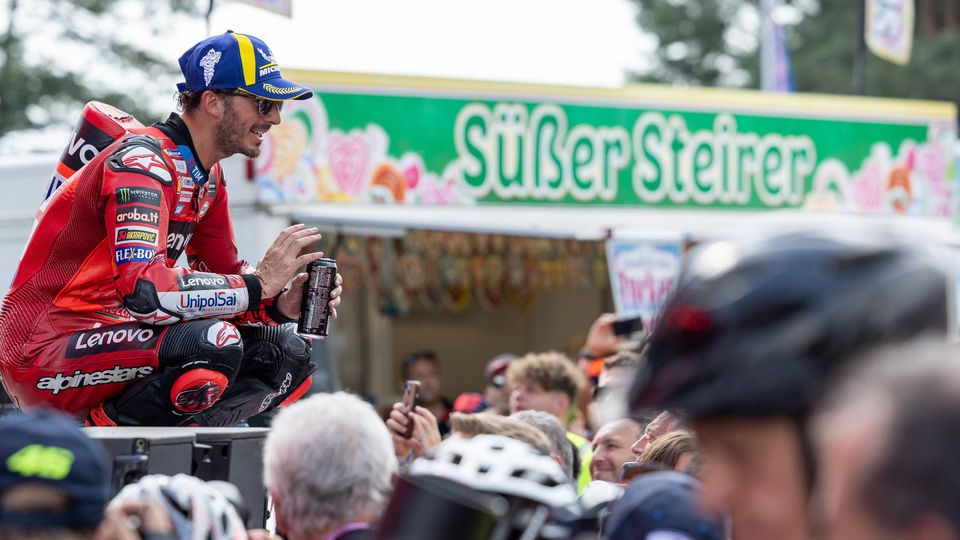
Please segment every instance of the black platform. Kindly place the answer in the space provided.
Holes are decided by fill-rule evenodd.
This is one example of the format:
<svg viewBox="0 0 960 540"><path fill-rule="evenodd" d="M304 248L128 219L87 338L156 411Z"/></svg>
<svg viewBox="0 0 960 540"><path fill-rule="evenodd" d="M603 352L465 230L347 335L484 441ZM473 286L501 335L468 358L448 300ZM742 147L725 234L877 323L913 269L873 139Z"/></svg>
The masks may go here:
<svg viewBox="0 0 960 540"><path fill-rule="evenodd" d="M222 480L234 484L239 490L250 511L249 528L263 528L266 518L266 496L262 481L262 453L264 441L269 430L264 428L175 428L143 427L92 427L82 429L90 437L100 440L113 458L112 477L114 494L124 485L148 474L174 475L180 473L189 474L205 480Z"/></svg>

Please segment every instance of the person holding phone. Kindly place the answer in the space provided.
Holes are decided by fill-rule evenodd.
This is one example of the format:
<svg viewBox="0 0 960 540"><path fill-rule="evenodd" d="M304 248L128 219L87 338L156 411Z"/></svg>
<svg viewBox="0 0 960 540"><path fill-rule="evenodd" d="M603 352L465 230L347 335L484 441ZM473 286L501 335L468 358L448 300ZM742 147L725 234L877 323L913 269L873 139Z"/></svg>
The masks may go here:
<svg viewBox="0 0 960 540"><path fill-rule="evenodd" d="M443 395L443 384L438 356L433 351L426 350L414 352L406 355L401 359L400 374L403 380L415 380L420 382L419 397L416 404L429 410L438 423L441 436L445 436L449 432L448 417L453 408L453 402Z"/></svg>
<svg viewBox="0 0 960 540"><path fill-rule="evenodd" d="M404 386L403 397L401 402L394 403L386 422L393 444L396 457L400 463L405 465L415 457L419 457L440 443L442 438L436 417L426 407L416 405L422 385L420 381L408 380Z"/></svg>

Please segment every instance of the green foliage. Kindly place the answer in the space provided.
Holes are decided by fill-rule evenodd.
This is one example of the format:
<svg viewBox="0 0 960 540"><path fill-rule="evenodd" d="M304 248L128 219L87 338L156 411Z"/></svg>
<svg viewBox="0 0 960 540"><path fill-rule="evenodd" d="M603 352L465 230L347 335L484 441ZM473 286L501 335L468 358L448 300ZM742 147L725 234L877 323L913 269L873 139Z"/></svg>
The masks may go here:
<svg viewBox="0 0 960 540"><path fill-rule="evenodd" d="M72 125L77 116L64 113L77 110L83 103L94 99L112 104L143 119L158 117L158 111L152 111L143 98L144 93L135 80L149 81L176 73L177 66L144 45L121 32L132 24L142 26L146 36L155 35L175 24L174 16L196 14L196 2L192 0L8 0L0 1L0 20L5 20L7 27L0 29L0 137L14 130L44 127L50 125ZM72 59L72 54L85 50L96 50L96 65ZM88 68L108 66L119 75L107 81L101 76L91 75ZM56 52L45 51L35 36L42 33L59 44Z"/></svg>
<svg viewBox="0 0 960 540"><path fill-rule="evenodd" d="M660 44L656 52L655 67L648 72L633 77L637 81L722 86L760 87L758 47L740 51L738 39L729 39L739 11L756 11L757 0L630 0L639 6L638 22L642 30L658 36ZM797 91L850 94L852 87L854 58L858 43L859 21L859 1L802 1L780 0L795 7L812 5L812 9L801 9L802 18L796 25L785 27ZM868 52L866 60L864 94L875 96L958 101L960 80L960 31L944 30L932 35L915 32L910 64L900 66L883 60ZM726 56L733 64L730 70L711 69L711 58ZM740 79L724 77L724 73L733 71L746 75ZM678 57L669 55L682 50L686 53ZM683 43L682 47L669 48L676 43Z"/></svg>
<svg viewBox="0 0 960 540"><path fill-rule="evenodd" d="M725 39L725 33L735 19L743 0L695 0L671 1L630 0L640 8L637 19L640 27L645 31L653 33L659 39L654 68L648 72L632 74L637 81L714 86L726 85L732 68L744 71L754 78L759 65L756 51L739 49Z"/></svg>

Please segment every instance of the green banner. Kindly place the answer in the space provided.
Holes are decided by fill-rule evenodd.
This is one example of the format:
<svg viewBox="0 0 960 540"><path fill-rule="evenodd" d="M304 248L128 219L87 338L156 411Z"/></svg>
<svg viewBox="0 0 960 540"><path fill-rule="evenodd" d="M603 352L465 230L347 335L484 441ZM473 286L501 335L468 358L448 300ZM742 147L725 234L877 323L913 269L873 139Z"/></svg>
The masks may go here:
<svg viewBox="0 0 960 540"><path fill-rule="evenodd" d="M259 201L270 204L320 201L438 205L516 204L533 205L573 205L745 210L793 208L952 217L956 212L955 119L950 106L935 103L944 114L931 116L929 107L911 117L910 107L885 99L886 109L823 111L817 104L835 103L825 96L809 100L778 97L775 104L763 105L763 94L742 92L734 106L701 90L704 100L657 106L611 92L592 99L570 92L553 96L516 91L511 95L471 92L366 87L342 89L326 85L317 90L316 99L286 104L283 122L269 132L255 167Z"/></svg>

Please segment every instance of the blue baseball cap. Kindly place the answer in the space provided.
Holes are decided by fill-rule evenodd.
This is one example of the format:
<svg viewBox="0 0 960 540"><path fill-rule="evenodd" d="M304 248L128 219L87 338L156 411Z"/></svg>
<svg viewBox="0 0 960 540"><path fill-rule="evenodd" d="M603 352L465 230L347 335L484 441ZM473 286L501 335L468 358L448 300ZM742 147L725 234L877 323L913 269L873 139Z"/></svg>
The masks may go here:
<svg viewBox="0 0 960 540"><path fill-rule="evenodd" d="M628 486L623 496L612 504L610 515L604 527L608 540L723 540L727 537L724 516L708 513L698 508L695 499L699 484L692 476L673 471L662 471L644 474L633 480Z"/></svg>
<svg viewBox="0 0 960 540"><path fill-rule="evenodd" d="M100 443L85 436L73 419L51 409L41 408L22 413L13 413L0 417L0 493L18 486L38 484L54 488L65 495L69 504L64 510L38 509L0 508L0 523L25 529L62 528L77 530L93 529L102 521L105 509L110 497L110 486L107 454Z"/></svg>
<svg viewBox="0 0 960 540"><path fill-rule="evenodd" d="M226 33L208 38L194 45L179 58L179 65L186 81L177 85L179 91L231 90L237 89L268 100L279 101L311 98L312 91L298 84L282 78L280 70L270 49L262 40L253 36L226 31Z"/></svg>

